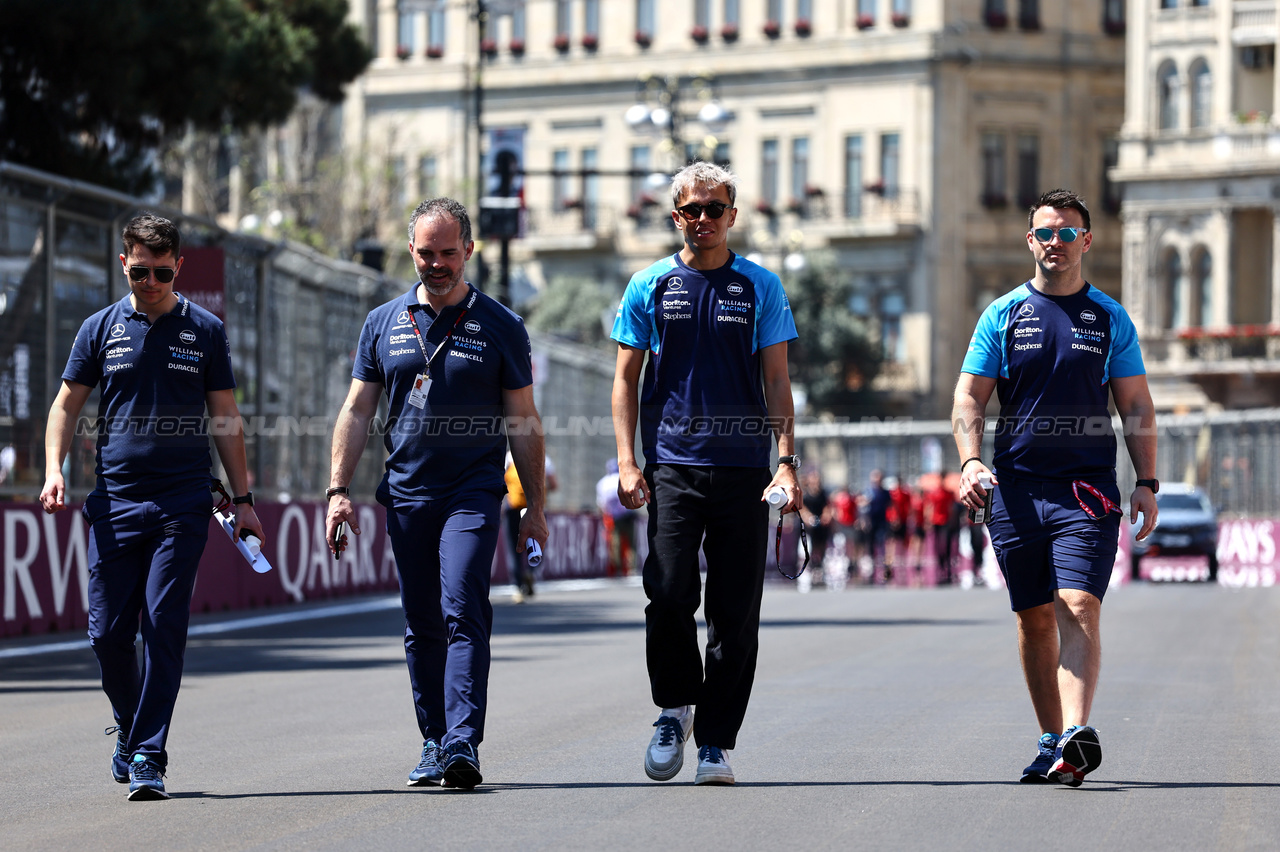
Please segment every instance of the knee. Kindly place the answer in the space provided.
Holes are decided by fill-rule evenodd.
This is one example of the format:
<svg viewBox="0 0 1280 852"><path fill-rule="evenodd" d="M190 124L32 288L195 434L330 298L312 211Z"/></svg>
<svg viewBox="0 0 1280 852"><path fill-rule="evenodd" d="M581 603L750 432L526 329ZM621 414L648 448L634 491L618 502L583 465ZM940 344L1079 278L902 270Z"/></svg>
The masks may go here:
<svg viewBox="0 0 1280 852"><path fill-rule="evenodd" d="M1033 641L1045 639L1056 638L1058 627L1053 604L1047 604L1017 612L1019 630L1024 636Z"/></svg>

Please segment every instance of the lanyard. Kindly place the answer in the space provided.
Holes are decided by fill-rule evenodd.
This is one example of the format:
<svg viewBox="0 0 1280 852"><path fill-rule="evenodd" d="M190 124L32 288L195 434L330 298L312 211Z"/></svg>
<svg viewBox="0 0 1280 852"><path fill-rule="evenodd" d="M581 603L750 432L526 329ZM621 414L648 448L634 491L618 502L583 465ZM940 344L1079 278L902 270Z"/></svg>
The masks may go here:
<svg viewBox="0 0 1280 852"><path fill-rule="evenodd" d="M413 327L416 338L425 360L424 374L430 376L430 366L435 358L446 346L451 338L454 331L461 322L466 313L474 304L478 295L478 291L473 286L471 296L466 305L460 312L444 338L432 354L428 357L423 336L417 323L414 310L410 309L408 313Z"/></svg>
<svg viewBox="0 0 1280 852"><path fill-rule="evenodd" d="M1101 503L1104 515L1114 512L1122 513L1122 509L1093 486L1081 480L1077 480L1072 483L1073 492L1082 509L1088 516L1096 520L1101 517L1093 511L1081 496L1080 491L1081 486Z"/></svg>

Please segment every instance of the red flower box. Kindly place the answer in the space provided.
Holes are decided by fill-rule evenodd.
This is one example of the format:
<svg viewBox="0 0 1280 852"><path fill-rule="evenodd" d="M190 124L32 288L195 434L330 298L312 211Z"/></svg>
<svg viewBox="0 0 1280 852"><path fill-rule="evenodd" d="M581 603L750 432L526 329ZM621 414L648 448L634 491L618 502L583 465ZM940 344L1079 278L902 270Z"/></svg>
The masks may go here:
<svg viewBox="0 0 1280 852"><path fill-rule="evenodd" d="M778 21L774 20L767 20L762 29L764 34L771 39L775 39L779 37L780 33L780 25Z"/></svg>
<svg viewBox="0 0 1280 852"><path fill-rule="evenodd" d="M874 16L870 14L858 14L856 22L856 26L861 30L865 30L874 27L875 21Z"/></svg>

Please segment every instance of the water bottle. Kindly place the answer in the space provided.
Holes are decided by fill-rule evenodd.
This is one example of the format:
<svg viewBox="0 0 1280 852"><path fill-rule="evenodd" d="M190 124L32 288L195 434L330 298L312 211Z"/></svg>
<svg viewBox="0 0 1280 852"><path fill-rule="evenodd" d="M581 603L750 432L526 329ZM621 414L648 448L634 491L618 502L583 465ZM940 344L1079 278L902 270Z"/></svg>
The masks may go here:
<svg viewBox="0 0 1280 852"><path fill-rule="evenodd" d="M978 479L978 486L985 490L984 505L977 508L973 508L969 510L968 515L970 522L977 524L985 524L989 517L989 510L990 502L993 496L993 484L989 473L980 473Z"/></svg>
<svg viewBox="0 0 1280 852"><path fill-rule="evenodd" d="M771 508L777 509L786 505L788 501L786 490L781 486L775 486L766 493L766 501Z"/></svg>

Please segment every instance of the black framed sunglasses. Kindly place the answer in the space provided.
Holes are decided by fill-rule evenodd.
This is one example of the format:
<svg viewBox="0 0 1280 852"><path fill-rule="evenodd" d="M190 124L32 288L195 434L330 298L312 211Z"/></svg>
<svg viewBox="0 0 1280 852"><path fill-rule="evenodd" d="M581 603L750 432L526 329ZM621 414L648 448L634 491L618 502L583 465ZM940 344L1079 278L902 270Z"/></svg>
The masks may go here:
<svg viewBox="0 0 1280 852"><path fill-rule="evenodd" d="M138 283L145 282L150 274L154 273L156 279L159 283L166 284L174 280L176 270L172 267L162 266L150 267L142 265L130 265L127 272L131 280Z"/></svg>
<svg viewBox="0 0 1280 852"><path fill-rule="evenodd" d="M1079 235L1089 232L1087 228L1065 227L1056 229L1044 227L1033 229L1033 234L1036 240L1042 243L1047 243L1051 241L1056 233L1063 243L1070 243L1075 241Z"/></svg>
<svg viewBox="0 0 1280 852"><path fill-rule="evenodd" d="M778 572L787 579L797 579L807 567L810 561L810 554L804 522L799 521L800 540L802 544L804 556L803 563L798 571L793 575L783 570L780 555L783 527L783 517L780 513L775 535L775 561Z"/></svg>
<svg viewBox="0 0 1280 852"><path fill-rule="evenodd" d="M691 203L676 208L682 217L690 222L697 221L705 211L707 217L714 220L721 218L725 211L729 209L729 205L716 201L704 205Z"/></svg>

